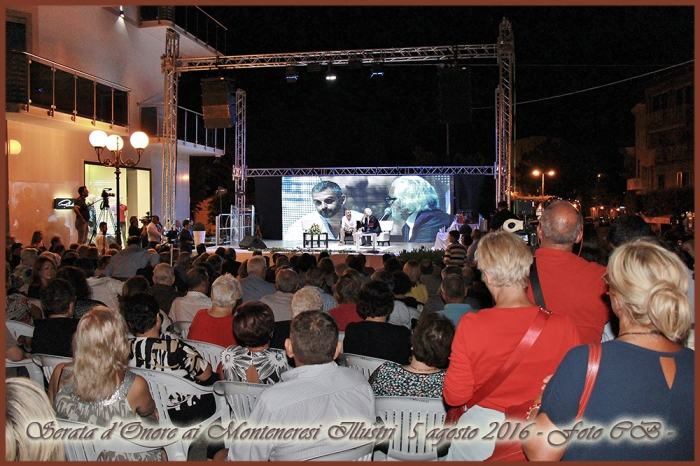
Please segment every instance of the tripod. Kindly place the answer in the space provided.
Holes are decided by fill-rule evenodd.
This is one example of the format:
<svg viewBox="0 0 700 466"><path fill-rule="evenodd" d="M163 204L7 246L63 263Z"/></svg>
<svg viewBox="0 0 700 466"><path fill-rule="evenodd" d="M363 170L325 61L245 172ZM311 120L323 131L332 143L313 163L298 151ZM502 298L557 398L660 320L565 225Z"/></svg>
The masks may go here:
<svg viewBox="0 0 700 466"><path fill-rule="evenodd" d="M108 231L110 231L110 224L113 231L116 233L116 226L114 218L112 214L108 203L108 199L103 198L100 204L100 209L96 213L96 217L88 244L92 244L97 232L97 228L101 222L105 222L108 227Z"/></svg>

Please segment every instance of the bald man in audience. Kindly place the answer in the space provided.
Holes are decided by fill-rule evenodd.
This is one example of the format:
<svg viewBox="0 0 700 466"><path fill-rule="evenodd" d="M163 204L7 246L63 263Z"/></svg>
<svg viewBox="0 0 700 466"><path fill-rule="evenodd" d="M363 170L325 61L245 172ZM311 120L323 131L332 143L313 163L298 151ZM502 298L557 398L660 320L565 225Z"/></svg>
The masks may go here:
<svg viewBox="0 0 700 466"><path fill-rule="evenodd" d="M292 268L280 268L276 270L275 279L275 285L277 289L275 293L264 296L259 300L268 305L273 311L275 322L292 320L292 310L291 303L298 286L297 279L297 274Z"/></svg>
<svg viewBox="0 0 700 466"><path fill-rule="evenodd" d="M272 294L276 292L275 285L264 280L267 270L267 263L264 257L259 255L254 255L246 262L247 276L239 280L243 293L242 302L253 301L258 301L264 296Z"/></svg>
<svg viewBox="0 0 700 466"><path fill-rule="evenodd" d="M211 307L212 303L210 298L207 294L209 290L209 277L206 268L197 266L189 270L186 276L186 280L188 291L185 296L176 298L172 302L170 316L174 322L181 321L186 321L191 322L198 311L202 309L207 309Z"/></svg>
<svg viewBox="0 0 700 466"><path fill-rule="evenodd" d="M318 290L321 294L323 301L323 311L327 311L338 306L338 303L334 297L323 290L323 286L326 279L325 272L320 267L314 266L307 270L305 284L304 288L313 288Z"/></svg>
<svg viewBox="0 0 700 466"><path fill-rule="evenodd" d="M602 277L606 272L606 268L599 264L587 261L572 253L573 245L581 241L583 236L583 219L579 211L567 201L556 201L545 208L536 231L541 245L536 251L534 257L545 305L548 310L566 315L572 320L578 330L582 344L600 342L604 326L610 318L610 309L606 301L607 285ZM530 300L535 303L531 281L526 292Z"/></svg>
<svg viewBox="0 0 700 466"><path fill-rule="evenodd" d="M466 290L462 275L450 274L443 279L441 286L441 295L444 302L446 303L443 309L437 312L450 319L456 327L457 327L462 316L469 312L476 312L478 311L465 302Z"/></svg>

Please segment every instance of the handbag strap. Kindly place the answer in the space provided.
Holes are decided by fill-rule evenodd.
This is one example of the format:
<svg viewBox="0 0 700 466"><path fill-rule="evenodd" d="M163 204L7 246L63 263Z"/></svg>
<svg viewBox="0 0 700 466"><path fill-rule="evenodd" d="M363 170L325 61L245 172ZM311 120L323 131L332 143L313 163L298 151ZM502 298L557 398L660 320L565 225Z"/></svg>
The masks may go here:
<svg viewBox="0 0 700 466"><path fill-rule="evenodd" d="M533 257L533 261L530 268L530 283L534 298L537 305L545 309L545 303L539 278L537 271L536 262L536 258Z"/></svg>
<svg viewBox="0 0 700 466"><path fill-rule="evenodd" d="M576 418L577 421L582 417L586 409L591 393L593 389L599 368L602 350L600 343L597 342L589 344L589 351L588 364L584 388L582 393Z"/></svg>
<svg viewBox="0 0 700 466"><path fill-rule="evenodd" d="M470 408L475 405L486 397L502 383L512 372L523 359L528 351L536 341L552 313L541 306L533 322L517 346L498 372L483 384L473 395L471 399L466 406Z"/></svg>

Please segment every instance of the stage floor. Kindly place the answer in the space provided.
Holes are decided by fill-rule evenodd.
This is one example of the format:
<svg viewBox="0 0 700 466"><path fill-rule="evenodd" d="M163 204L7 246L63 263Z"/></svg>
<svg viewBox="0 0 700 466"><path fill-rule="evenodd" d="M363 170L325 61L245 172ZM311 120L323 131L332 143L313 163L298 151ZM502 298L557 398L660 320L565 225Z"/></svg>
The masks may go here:
<svg viewBox="0 0 700 466"><path fill-rule="evenodd" d="M293 241L271 240L261 238L268 248L262 250L264 256L271 256L275 251L287 255L301 254L307 252L315 255L325 250L329 252L334 263L344 262L345 258L350 254L357 254L358 252L353 244L347 241L345 245L340 245L337 240L329 240L327 249L322 243L321 247L303 248L302 241ZM391 245L386 244L383 246L377 245L376 252L372 251L373 247L360 247L359 252L363 253L367 258L367 265L376 268L382 266L381 256L385 253L389 253L397 255L404 250L410 251L422 247L426 249L433 249L435 243L396 242L392 241ZM242 261L247 259L252 256L252 250L236 248L236 252L237 260ZM207 252L213 253L219 246L213 245L207 246ZM229 245L225 244L220 246L228 249Z"/></svg>

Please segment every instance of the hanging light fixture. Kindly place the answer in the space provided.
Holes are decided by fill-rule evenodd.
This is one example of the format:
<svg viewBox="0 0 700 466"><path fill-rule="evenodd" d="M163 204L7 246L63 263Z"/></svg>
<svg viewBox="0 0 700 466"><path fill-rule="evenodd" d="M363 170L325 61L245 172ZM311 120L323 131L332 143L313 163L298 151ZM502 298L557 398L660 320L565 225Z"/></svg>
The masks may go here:
<svg viewBox="0 0 700 466"><path fill-rule="evenodd" d="M333 81L337 79L337 76L334 71L333 73L332 67L330 62L328 63L328 67L325 78L328 81Z"/></svg>
<svg viewBox="0 0 700 466"><path fill-rule="evenodd" d="M286 74L285 78L287 83L296 83L298 79L298 74L296 68L296 66L292 65L287 65L286 68Z"/></svg>
<svg viewBox="0 0 700 466"><path fill-rule="evenodd" d="M381 76L379 77L384 76L384 67L382 63L380 62L375 62L372 66L371 72L371 76L369 77Z"/></svg>

